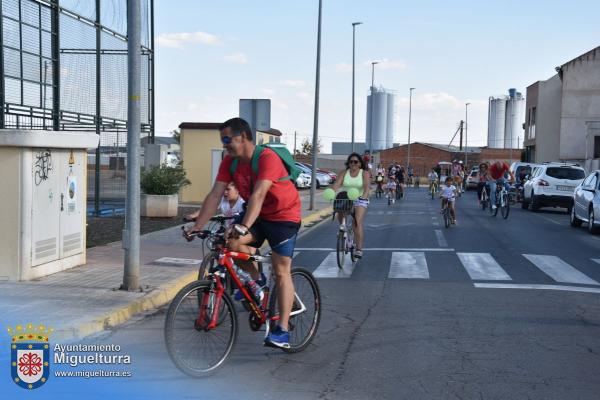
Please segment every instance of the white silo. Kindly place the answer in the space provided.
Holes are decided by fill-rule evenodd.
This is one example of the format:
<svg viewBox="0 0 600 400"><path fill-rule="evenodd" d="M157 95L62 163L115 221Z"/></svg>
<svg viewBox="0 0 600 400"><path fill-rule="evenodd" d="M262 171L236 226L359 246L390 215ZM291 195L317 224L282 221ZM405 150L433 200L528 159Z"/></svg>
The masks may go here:
<svg viewBox="0 0 600 400"><path fill-rule="evenodd" d="M489 102L488 125L488 148L503 148L504 144L505 130L506 106L506 99L503 97L499 98L495 97L490 97Z"/></svg>
<svg viewBox="0 0 600 400"><path fill-rule="evenodd" d="M395 119L395 99L393 93L388 93L387 104L387 114L386 139L386 143L385 148L392 148L394 141L394 133L395 127L394 123Z"/></svg>
<svg viewBox="0 0 600 400"><path fill-rule="evenodd" d="M393 111L394 103L392 95L382 88L377 88L373 87L370 94L367 99L366 141L366 147L374 151L382 150L392 146L388 144L389 140L393 141ZM391 98L391 104L387 103Z"/></svg>
<svg viewBox="0 0 600 400"><path fill-rule="evenodd" d="M519 148L521 147L519 142L523 140L523 127L525 108L525 100L521 93L516 92L516 89L509 89L509 96L506 102L505 131L504 140L504 148Z"/></svg>

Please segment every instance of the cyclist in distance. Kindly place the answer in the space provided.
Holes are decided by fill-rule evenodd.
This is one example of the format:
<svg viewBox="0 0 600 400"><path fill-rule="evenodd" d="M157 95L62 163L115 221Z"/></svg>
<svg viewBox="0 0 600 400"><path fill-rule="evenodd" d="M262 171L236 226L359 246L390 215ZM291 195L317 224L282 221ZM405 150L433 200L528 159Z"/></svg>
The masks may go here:
<svg viewBox="0 0 600 400"><path fill-rule="evenodd" d="M481 199L483 188L486 186L487 182L488 168L488 164L486 163L480 163L479 166L477 191L478 201L481 205Z"/></svg>
<svg viewBox="0 0 600 400"><path fill-rule="evenodd" d="M487 180L490 190L490 197L492 209L496 209L497 208L496 204L497 200L496 192L497 184L501 184L505 186L506 190L508 190L508 184L505 178L506 174L510 175L510 180L513 181L515 180L514 174L510 170L509 165L505 162L500 161L496 161L488 168Z"/></svg>
<svg viewBox="0 0 600 400"><path fill-rule="evenodd" d="M370 183L371 179L367 165L358 153L353 153L348 156L346 163L346 169L340 172L333 186L334 191L341 189L346 192L352 188L356 188L361 194L359 198L354 203L354 213L355 229L356 249L354 253L356 258L361 258L364 239L363 223L369 202Z"/></svg>
<svg viewBox="0 0 600 400"><path fill-rule="evenodd" d="M452 224L456 224L455 202L458 190L456 186L453 185L453 181L454 181L452 177L447 177L445 182L445 186L442 187L440 196L442 200L442 211L445 204L449 207L452 219Z"/></svg>
<svg viewBox="0 0 600 400"><path fill-rule="evenodd" d="M256 148L250 126L246 121L240 118L232 118L219 126L221 142L227 154L221 162L216 180L210 192L205 199L193 227L186 231L188 235L201 231L203 227L216 212L222 196L230 182L235 182L241 196L247 203L247 208L244 214L240 215L231 228L228 245L231 250L250 253L251 247L259 248L266 239L269 243L272 251L273 270L276 278L280 321L278 326L263 341L266 346L282 348L289 347L288 322L294 299L294 288L291 276L292 258L301 217L301 202L297 191L281 158L272 149L264 148L258 158L258 172L254 172L251 161ZM253 279L260 280L260 274L251 263L244 265L240 263L239 267L250 273Z"/></svg>
<svg viewBox="0 0 600 400"><path fill-rule="evenodd" d="M431 190L432 185L436 185L437 187L437 182L439 178L437 172L436 174L435 168L432 168L428 175L429 187L430 192Z"/></svg>

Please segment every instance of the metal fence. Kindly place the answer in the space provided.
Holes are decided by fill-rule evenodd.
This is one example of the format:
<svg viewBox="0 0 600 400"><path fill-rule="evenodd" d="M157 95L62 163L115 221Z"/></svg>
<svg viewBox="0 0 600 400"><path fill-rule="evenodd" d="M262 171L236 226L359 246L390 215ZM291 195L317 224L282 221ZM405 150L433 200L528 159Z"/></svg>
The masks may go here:
<svg viewBox="0 0 600 400"><path fill-rule="evenodd" d="M0 55L0 128L83 131L94 131L100 135L100 147L88 156L88 200L94 200L94 212L99 212L103 201L118 202L124 199L126 191L125 176L127 133L127 0L0 0L0 41L2 48ZM141 0L142 17L141 52L142 61L141 124L142 136L154 136L154 89L153 0Z"/></svg>

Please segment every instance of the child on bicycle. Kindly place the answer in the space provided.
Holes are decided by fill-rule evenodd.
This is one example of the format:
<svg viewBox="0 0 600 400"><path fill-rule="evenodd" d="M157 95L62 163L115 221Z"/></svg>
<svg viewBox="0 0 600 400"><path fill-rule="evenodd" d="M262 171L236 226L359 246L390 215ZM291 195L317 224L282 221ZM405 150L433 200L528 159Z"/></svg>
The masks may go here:
<svg viewBox="0 0 600 400"><path fill-rule="evenodd" d="M443 213L444 207L449 207L452 219L452 224L456 224L455 205L455 201L457 194L457 188L453 184L453 177L447 177L445 181L445 186L441 189L441 193L440 197L442 200L442 205L441 203L442 208L441 212Z"/></svg>
<svg viewBox="0 0 600 400"><path fill-rule="evenodd" d="M377 193L383 193L383 187L384 179L383 172L378 170L378 171L377 175L375 179L377 186Z"/></svg>
<svg viewBox="0 0 600 400"><path fill-rule="evenodd" d="M391 199L391 203L395 203L397 182L396 183L396 178L394 174L390 174L388 178L388 183L387 181L386 187L387 191L386 198Z"/></svg>

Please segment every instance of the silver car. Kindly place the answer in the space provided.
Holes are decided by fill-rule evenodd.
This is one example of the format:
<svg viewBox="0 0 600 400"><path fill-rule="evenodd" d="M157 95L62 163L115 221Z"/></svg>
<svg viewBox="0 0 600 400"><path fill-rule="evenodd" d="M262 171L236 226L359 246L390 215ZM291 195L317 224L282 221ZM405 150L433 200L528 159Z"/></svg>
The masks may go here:
<svg viewBox="0 0 600 400"><path fill-rule="evenodd" d="M316 184L317 188L320 188L324 186L328 186L330 184L331 178L328 174L320 172L317 172L315 176L316 176ZM295 164L302 172L307 174L312 177L312 169L303 163L297 162Z"/></svg>
<svg viewBox="0 0 600 400"><path fill-rule="evenodd" d="M581 184L576 187L573 196L573 206L570 215L570 220L571 226L576 227L581 226L582 222L587 222L588 226L588 231L593 234L600 232L600 170L596 170L586 177Z"/></svg>
<svg viewBox="0 0 600 400"><path fill-rule="evenodd" d="M303 172L298 175L298 176L296 180L296 188L300 189L303 188L307 188L311 186L311 175Z"/></svg>

